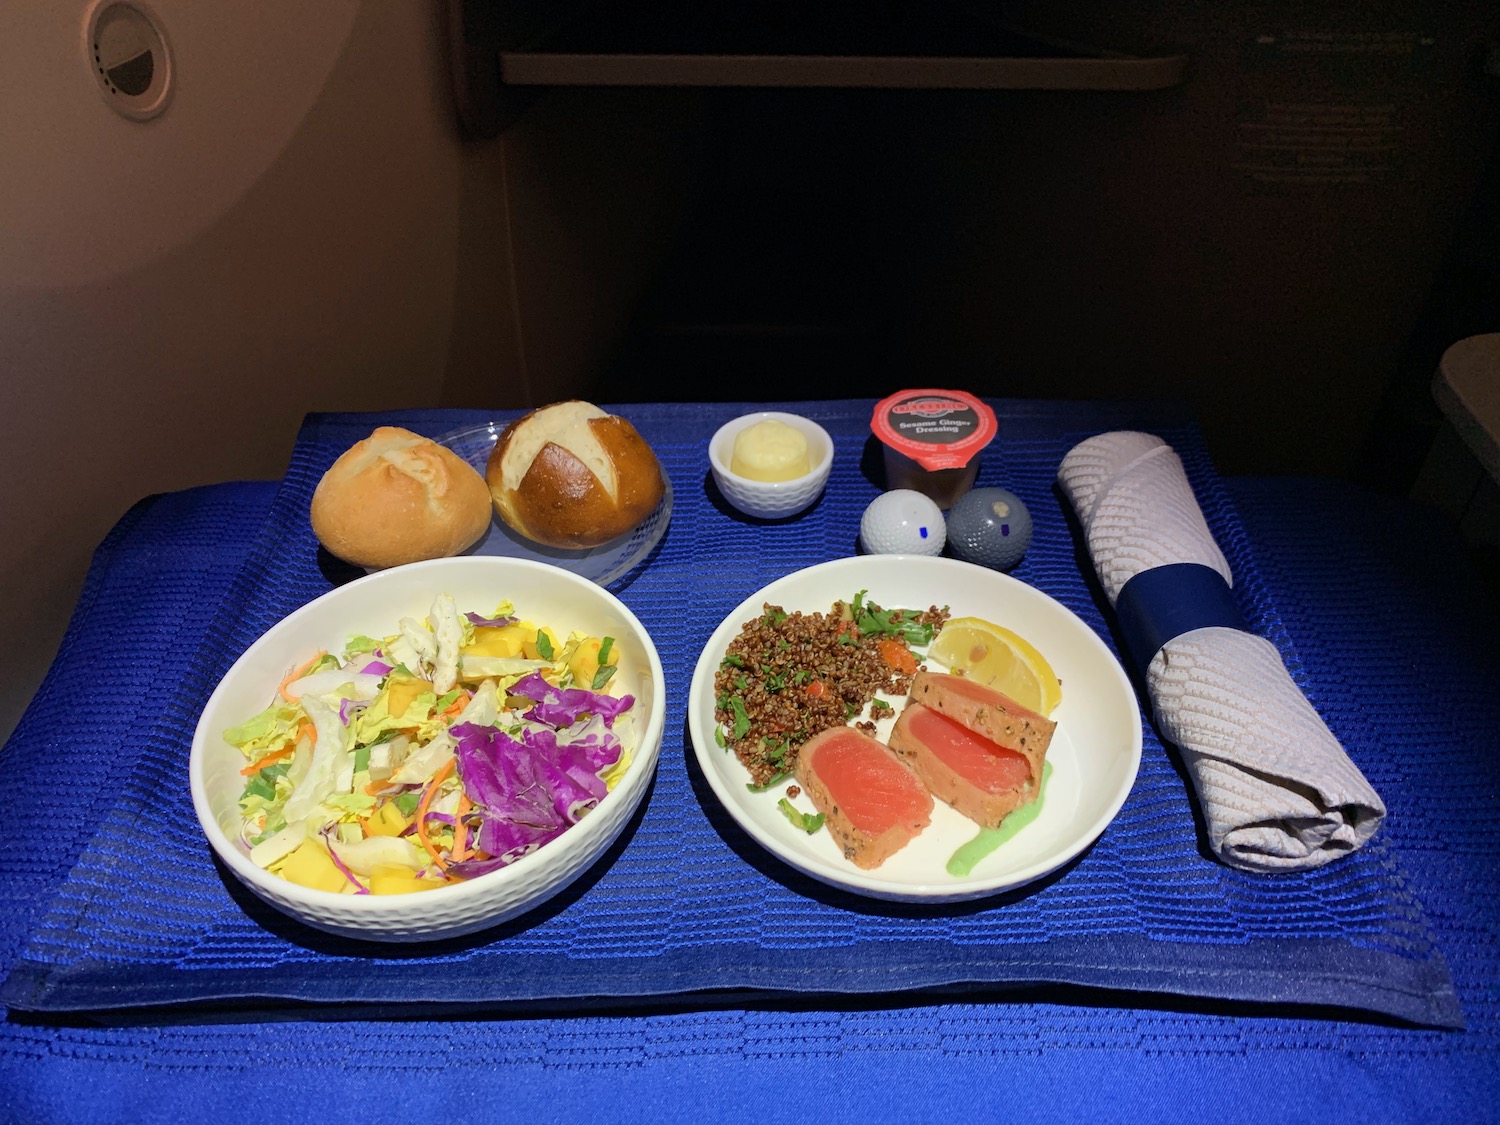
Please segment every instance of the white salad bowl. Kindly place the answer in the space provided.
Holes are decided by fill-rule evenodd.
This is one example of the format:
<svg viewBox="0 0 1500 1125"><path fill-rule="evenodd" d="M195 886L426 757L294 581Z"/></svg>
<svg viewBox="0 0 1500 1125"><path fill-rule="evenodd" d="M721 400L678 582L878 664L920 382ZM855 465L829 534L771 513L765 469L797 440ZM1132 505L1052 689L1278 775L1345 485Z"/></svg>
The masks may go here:
<svg viewBox="0 0 1500 1125"><path fill-rule="evenodd" d="M233 876L269 905L316 929L350 938L386 942L424 942L472 933L513 918L549 900L590 868L615 842L648 790L659 756L666 704L663 672L657 650L643 625L619 599L592 581L545 563L504 557L464 556L406 565L371 574L328 592L284 618L253 643L228 671L207 702L197 726L190 754L190 786L199 821L212 849ZM620 658L610 694L633 696L631 762L614 788L578 822L534 852L499 870L431 890L393 895L339 893L300 886L257 866L241 839L239 799L244 785L244 756L222 733L267 708L284 676L319 650L338 653L353 635L382 636L397 633L400 617L424 618L437 595L452 595L460 611L489 612L502 600L511 600L518 616L551 628L562 639L574 630L613 638Z"/></svg>
<svg viewBox="0 0 1500 1125"><path fill-rule="evenodd" d="M709 455L712 474L724 498L740 512L756 518L779 519L795 515L807 508L820 496L830 475L834 452L833 440L821 425L803 416L784 412L762 411L738 417L720 427L710 440ZM810 469L806 474L789 480L773 482L753 480L733 472L731 467L736 439L741 432L766 419L781 422L801 432L807 441Z"/></svg>

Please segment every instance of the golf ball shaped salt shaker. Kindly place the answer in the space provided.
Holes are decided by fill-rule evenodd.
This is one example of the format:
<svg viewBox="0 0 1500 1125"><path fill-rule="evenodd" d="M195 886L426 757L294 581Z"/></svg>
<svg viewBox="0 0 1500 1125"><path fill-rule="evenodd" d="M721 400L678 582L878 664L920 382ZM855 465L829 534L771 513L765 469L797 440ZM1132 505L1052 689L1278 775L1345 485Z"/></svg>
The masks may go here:
<svg viewBox="0 0 1500 1125"><path fill-rule="evenodd" d="M987 487L970 490L950 508L947 517L947 538L953 554L963 560L998 570L1008 570L1018 563L1030 545L1033 528L1032 518L1023 502L1011 492L1000 488Z"/></svg>
<svg viewBox="0 0 1500 1125"><path fill-rule="evenodd" d="M934 500L916 490L898 489L885 492L873 500L863 514L860 527L860 537L866 552L872 554L906 554L935 556L941 554L946 540L946 528L942 511Z"/></svg>

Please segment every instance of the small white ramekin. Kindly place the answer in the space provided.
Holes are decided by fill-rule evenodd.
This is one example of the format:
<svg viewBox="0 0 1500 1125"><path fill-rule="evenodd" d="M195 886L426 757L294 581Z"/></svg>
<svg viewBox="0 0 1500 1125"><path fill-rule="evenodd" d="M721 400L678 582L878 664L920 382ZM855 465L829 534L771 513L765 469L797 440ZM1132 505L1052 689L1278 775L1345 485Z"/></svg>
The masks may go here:
<svg viewBox="0 0 1500 1125"><path fill-rule="evenodd" d="M739 511L754 518L779 519L798 514L810 506L820 495L830 474L834 452L832 439L824 428L812 420L796 414L773 411L763 411L738 417L720 427L710 441L709 453L712 475L725 500ZM774 482L755 481L734 473L730 469L735 440L742 431L763 420L779 421L800 430L807 439L811 470L804 475L790 480Z"/></svg>

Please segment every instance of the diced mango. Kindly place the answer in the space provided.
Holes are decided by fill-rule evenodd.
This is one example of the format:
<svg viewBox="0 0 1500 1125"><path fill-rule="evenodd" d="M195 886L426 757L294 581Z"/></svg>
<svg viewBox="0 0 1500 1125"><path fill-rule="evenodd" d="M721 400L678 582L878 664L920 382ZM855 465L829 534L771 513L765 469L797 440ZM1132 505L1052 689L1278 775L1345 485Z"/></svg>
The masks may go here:
<svg viewBox="0 0 1500 1125"><path fill-rule="evenodd" d="M347 879L339 870L324 847L317 840L308 839L291 852L282 863L281 875L293 883L314 889L340 893L347 884Z"/></svg>
<svg viewBox="0 0 1500 1125"><path fill-rule="evenodd" d="M430 681L413 677L393 677L389 681L389 690L387 702L388 713L394 718L402 717L412 702L424 691L433 691L433 686Z"/></svg>
<svg viewBox="0 0 1500 1125"><path fill-rule="evenodd" d="M528 633L527 627L519 623L505 626L482 626L474 628L474 641L460 651L465 655L504 658L512 658L521 655Z"/></svg>
<svg viewBox="0 0 1500 1125"><path fill-rule="evenodd" d="M375 866L369 881L369 888L372 894L402 894L432 889L445 885L443 880L423 878L409 868L392 864L383 864Z"/></svg>
<svg viewBox="0 0 1500 1125"><path fill-rule="evenodd" d="M410 823L393 801L387 801L376 808L371 815L363 823L366 836L399 836Z"/></svg>
<svg viewBox="0 0 1500 1125"><path fill-rule="evenodd" d="M561 651L563 646L553 631L546 627L539 628L523 622L522 626L526 632L526 639L523 645L523 654L526 658L536 660L554 660ZM545 636L548 643L548 655L542 654L539 636Z"/></svg>
<svg viewBox="0 0 1500 1125"><path fill-rule="evenodd" d="M600 638L589 637L580 642L569 660L569 667L573 675L573 679L575 687L590 688L601 665L599 658L602 642ZM616 665L618 661L618 647L612 643L603 663L606 666Z"/></svg>

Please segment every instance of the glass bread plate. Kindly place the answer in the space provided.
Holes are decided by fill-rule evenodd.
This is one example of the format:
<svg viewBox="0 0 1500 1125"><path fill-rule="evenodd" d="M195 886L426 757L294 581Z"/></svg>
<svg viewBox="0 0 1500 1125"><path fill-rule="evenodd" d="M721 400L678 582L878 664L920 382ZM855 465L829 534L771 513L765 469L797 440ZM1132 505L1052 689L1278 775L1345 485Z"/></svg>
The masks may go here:
<svg viewBox="0 0 1500 1125"><path fill-rule="evenodd" d="M1085 850L1113 820L1133 785L1141 757L1143 732L1135 691L1115 656L1084 621L1051 597L1006 574L953 559L902 555L873 555L843 559L804 569L774 582L740 604L711 635L697 663L690 690L689 725L697 761L717 799L751 837L789 865L825 883L872 898L925 903L972 900L1017 887L1055 871ZM788 611L828 613L836 600L849 601L859 592L886 609L948 606L953 616L975 616L1014 630L1038 648L1062 681L1062 700L1051 716L1057 725L1046 759L1051 769L1036 817L962 875L949 874L948 863L958 849L978 836L981 827L937 800L929 826L877 868L865 871L846 858L825 827L811 834L793 825L778 807L793 779L753 792L747 769L716 738L714 676L732 639L770 603ZM811 815L817 811L804 791L789 800L797 810ZM877 737L885 741L895 720L892 715L877 722ZM888 699L898 715L905 699ZM936 661L923 661L931 671L944 670Z"/></svg>
<svg viewBox="0 0 1500 1125"><path fill-rule="evenodd" d="M573 550L549 547L522 537L496 516L486 536L465 553L523 558L553 564L607 587L629 572L649 554L663 536L670 522L673 498L670 478L663 472L665 490L662 501L651 515L629 533L597 547ZM435 439L472 465L483 475L491 452L504 425L492 422L449 432Z"/></svg>

